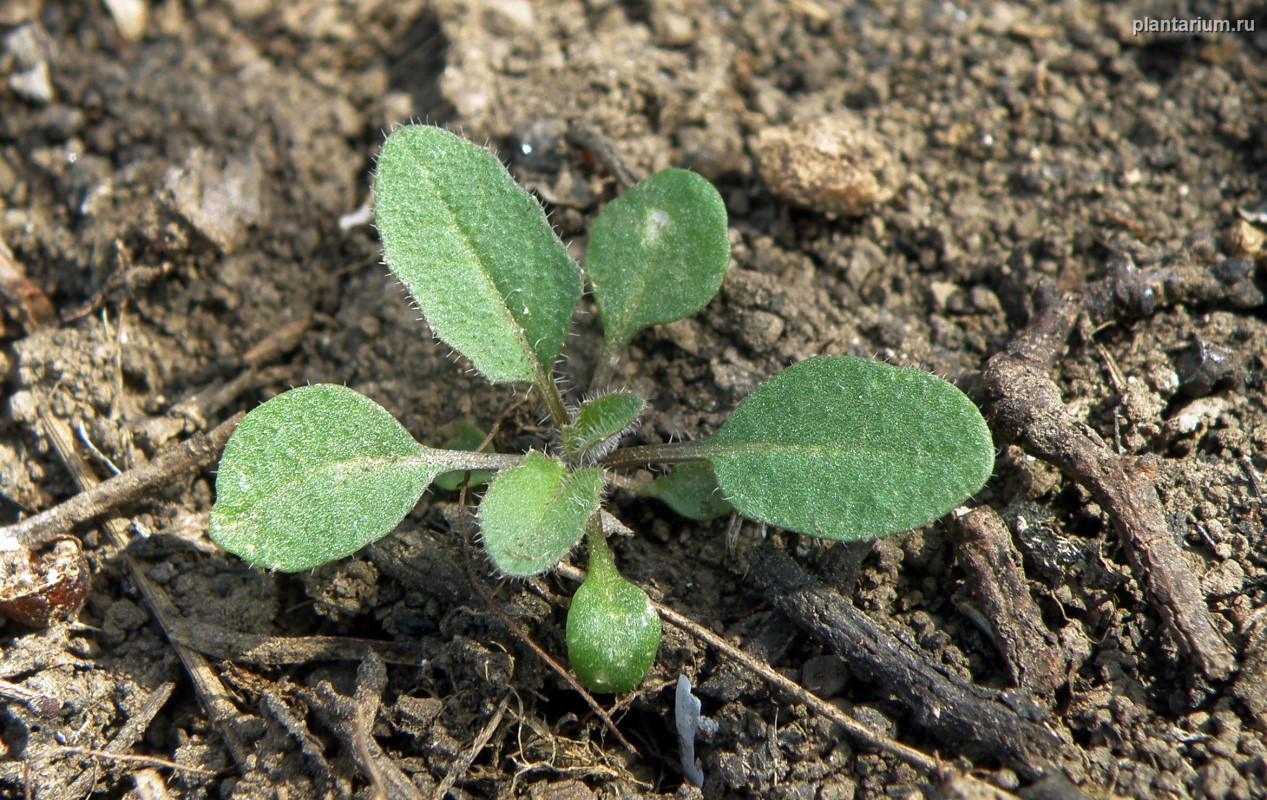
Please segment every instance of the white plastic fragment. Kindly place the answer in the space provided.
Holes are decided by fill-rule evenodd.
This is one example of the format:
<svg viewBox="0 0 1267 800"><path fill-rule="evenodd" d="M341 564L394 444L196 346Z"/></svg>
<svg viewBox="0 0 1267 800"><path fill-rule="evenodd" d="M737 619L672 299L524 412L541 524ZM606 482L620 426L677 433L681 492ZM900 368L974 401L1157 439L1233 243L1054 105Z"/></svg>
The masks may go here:
<svg viewBox="0 0 1267 800"><path fill-rule="evenodd" d="M716 732L718 726L716 722L700 716L701 703L692 693L691 681L684 675L680 675L676 687L675 710L675 721L680 743L680 759L684 775L694 786L703 787L704 777L700 763L695 756L695 737L698 730L708 734Z"/></svg>
<svg viewBox="0 0 1267 800"><path fill-rule="evenodd" d="M363 204L353 211L340 216L338 220L338 225L341 231L345 231L361 226L370 225L373 220L373 206L372 199L367 198Z"/></svg>

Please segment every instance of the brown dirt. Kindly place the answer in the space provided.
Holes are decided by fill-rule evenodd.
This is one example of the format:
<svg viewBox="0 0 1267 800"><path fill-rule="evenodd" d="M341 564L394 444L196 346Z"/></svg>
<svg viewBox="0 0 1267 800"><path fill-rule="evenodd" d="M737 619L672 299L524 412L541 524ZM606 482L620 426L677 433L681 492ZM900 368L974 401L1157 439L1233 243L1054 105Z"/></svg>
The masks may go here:
<svg viewBox="0 0 1267 800"><path fill-rule="evenodd" d="M493 145L541 198L576 253L612 182L561 136L569 120L590 121L640 175L670 165L693 168L718 184L731 214L734 263L718 298L698 316L638 336L618 378L653 399L639 441L707 435L753 386L785 365L819 352L861 354L968 378L1026 322L1028 297L1039 277L1071 289L1102 275L1110 252L1130 252L1140 267L1263 252L1238 210L1258 207L1267 178L1267 17L1256 34L1131 35L1131 19L1162 16L1151 4L842 4L824 0L588 2L170 1L155 5L141 40L126 41L104 5L13 0L0 12L0 235L64 321L28 334L19 307L7 303L0 331L0 379L9 398L39 398L93 443L102 476L148 459L161 444L301 383L344 382L385 405L420 439L455 418L489 426L513 402L436 348L380 257L372 227L339 221L368 201L373 154L386 128L410 119L440 122ZM452 791L458 797L606 798L686 794L672 729L673 681L687 673L719 731L700 745L707 797L830 798L933 795L933 781L889 756L856 749L836 728L672 629L650 677L617 717L643 757L625 756L570 690L468 592L450 496L428 497L392 537L358 557L303 576L265 575L214 549L204 532L215 479L205 473L127 509L135 557L188 618L255 634L356 636L423 644L422 664L392 665L374 738L428 796L508 695L506 716ZM345 796L368 785L346 748L301 699L322 680L351 695L357 663L319 660L275 666L213 662L236 702L256 766L243 772L231 760L109 538L83 525L93 587L78 619L33 631L11 624L0 631L0 679L59 699L62 711L48 719L13 701L0 714L0 792L44 798L120 797L142 782L146 764L59 750L62 745L103 750L169 681L177 688L125 751L180 763L157 770L174 796L202 798ZM1052 726L1068 732L1086 767L1076 778L1094 796L1250 798L1267 794L1267 700L1206 681L1174 649L1089 493L1010 447L978 501L1005 511L1024 552L1031 589L1072 662L1068 682L1045 701ZM1247 672L1264 671L1267 552L1257 472L1267 469L1266 329L1262 312L1182 305L1075 340L1056 377L1070 409L1124 453L1162 455L1157 487L1218 620ZM724 523L689 524L655 503L615 494L611 508L637 533L617 554L628 577L906 744L954 760L961 754L909 727L900 708L774 612L740 567L748 528L730 550ZM1010 678L990 640L977 629L945 526L878 541L856 582L856 604L932 654L947 669L988 687L1007 687ZM17 412L0 417L0 521L13 522L74 493L40 426ZM179 412L180 402L239 376L246 351L289 322L307 331L265 380L204 420ZM563 654L562 611L521 586L503 586L496 598L549 653ZM847 155L798 172L794 148L828 147L796 123L848 125ZM580 317L566 367L587 376L596 348L596 319ZM508 450L538 443L532 408L511 417L497 445ZM1245 4L1206 3L1205 19L1249 18ZM1011 790L1018 776L986 758L977 773ZM278 701L301 722L289 732ZM801 542L811 564L825 548Z"/></svg>

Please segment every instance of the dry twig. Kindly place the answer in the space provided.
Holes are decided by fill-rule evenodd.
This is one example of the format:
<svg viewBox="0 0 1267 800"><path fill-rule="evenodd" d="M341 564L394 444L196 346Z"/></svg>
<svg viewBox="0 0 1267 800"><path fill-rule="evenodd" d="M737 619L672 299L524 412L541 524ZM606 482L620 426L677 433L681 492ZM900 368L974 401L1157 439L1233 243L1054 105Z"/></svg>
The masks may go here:
<svg viewBox="0 0 1267 800"><path fill-rule="evenodd" d="M352 698L341 695L326 681L320 682L315 690L296 687L296 691L318 715L339 741L373 785L376 798L396 800L425 800L416 786L387 755L369 733L378 708L386 677L383 663L370 651L358 669L356 696Z"/></svg>
<svg viewBox="0 0 1267 800"><path fill-rule="evenodd" d="M1064 778L1064 769L1082 770L1075 752L1044 721L1042 712L1024 695L993 692L941 671L923 652L910 646L867 616L837 591L811 578L784 552L765 541L748 553L753 577L764 586L770 602L847 660L853 673L877 685L893 696L920 726L948 744L971 754L1000 759L1029 780L1049 782L1062 788L1057 796L1070 798L1083 796Z"/></svg>
<svg viewBox="0 0 1267 800"><path fill-rule="evenodd" d="M85 471L87 482L81 482L81 491L69 500L18 523L0 529L0 540L31 548L36 548L68 533L75 525L112 510L125 503L130 502L184 474L207 467L216 460L243 415L239 413L208 433L194 435L184 442L163 451L150 463L98 483L90 472ZM48 404L40 403L40 408L30 410L40 415L46 425L52 417L44 412ZM73 450L73 438L66 444ZM35 394L24 395L34 400Z"/></svg>
<svg viewBox="0 0 1267 800"><path fill-rule="evenodd" d="M244 772L250 768L251 762L245 741L236 730L243 717L234 706L218 677L202 655L192 649L172 642L192 681L212 723L221 735L236 765ZM125 552L129 541L126 523L118 519L109 519L103 526L111 543L121 551L130 576L141 592L164 633L175 626L173 621L181 615L166 594L157 584L153 583L137 561ZM52 414L48 403L41 403L38 408L39 420L51 443L82 492L99 485L86 461L76 450L74 436L66 423Z"/></svg>
<svg viewBox="0 0 1267 800"><path fill-rule="evenodd" d="M171 639L216 660L264 666L308 663L313 661L332 660L356 661L363 659L368 649L388 663L416 665L425 660L427 653L422 647L402 642L383 641L337 636L302 636L286 637L242 633L191 618L176 620L168 634Z"/></svg>
<svg viewBox="0 0 1267 800"><path fill-rule="evenodd" d="M137 765L162 767L202 775L216 775L215 771L202 768L185 766L171 761L155 757L130 754L91 748L90 747L60 746L51 746L42 752L50 757L66 755L82 755L102 760Z"/></svg>
<svg viewBox="0 0 1267 800"><path fill-rule="evenodd" d="M1021 558L1004 523L991 507L979 507L956 518L959 534L954 541L960 564L989 624L989 634L1006 662L1015 685L1031 690L1039 696L1048 696L1067 680L1064 660L1059 652L1057 638L1042 622L1041 613L1031 597Z"/></svg>
<svg viewBox="0 0 1267 800"><path fill-rule="evenodd" d="M499 703L494 712L461 758L454 762L433 794L433 800L443 800L457 780L468 772L474 760L488 743L503 719L508 706L510 695L506 695Z"/></svg>
<svg viewBox="0 0 1267 800"><path fill-rule="evenodd" d="M1117 255L1111 262L1111 276L1090 285L1082 291L1058 296L1041 286L1036 299L1036 314L1026 329L986 363L979 380L978 394L994 431L1005 441L1013 441L1086 487L1110 518L1138 578L1175 642L1206 676L1217 681L1229 678L1236 667L1232 649L1219 631L1201 593L1199 584L1168 523L1153 481L1157 467L1154 457L1119 456L1094 430L1067 412L1058 388L1049 373L1063 354L1076 323L1084 314L1092 324L1150 314L1164 306L1182 302L1218 304L1243 309L1262 305L1264 297L1253 281L1253 264L1229 260L1212 269L1196 266L1137 271L1125 255Z"/></svg>

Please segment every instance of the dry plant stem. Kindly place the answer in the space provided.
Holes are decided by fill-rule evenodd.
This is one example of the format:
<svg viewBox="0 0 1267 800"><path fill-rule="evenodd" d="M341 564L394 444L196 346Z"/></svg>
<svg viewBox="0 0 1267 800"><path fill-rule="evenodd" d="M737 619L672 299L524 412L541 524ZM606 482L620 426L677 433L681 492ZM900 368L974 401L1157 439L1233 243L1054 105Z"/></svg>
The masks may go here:
<svg viewBox="0 0 1267 800"><path fill-rule="evenodd" d="M274 361L299 346L313 323L313 313L311 308L305 310L296 318L279 326L245 352L242 357L242 363L249 368L259 368Z"/></svg>
<svg viewBox="0 0 1267 800"><path fill-rule="evenodd" d="M50 756L75 755L89 756L98 759L117 762L125 764L162 767L195 774L208 775L216 775L215 771L206 769L186 766L171 761L150 756L145 756L74 746L56 746L44 751ZM91 779L91 773L84 773L71 788L74 789L86 777ZM81 797L87 787L79 792Z"/></svg>
<svg viewBox="0 0 1267 800"><path fill-rule="evenodd" d="M372 652L367 654L358 671L355 699L340 695L327 681L321 681L315 691L298 687L294 690L312 707L371 782L376 800L424 800L423 796L414 784L388 756L370 734L370 729L378 709L381 692L385 687L386 677L382 662Z"/></svg>
<svg viewBox="0 0 1267 800"><path fill-rule="evenodd" d="M565 135L568 142L573 146L589 151L616 182L618 192L623 193L639 181L638 177L629 169L624 160L616 151L609 139L590 123L583 121L572 121ZM604 339L597 367L590 383L590 392L605 388L611 381L620 353L611 351L608 339Z"/></svg>
<svg viewBox="0 0 1267 800"><path fill-rule="evenodd" d="M1122 276L1099 281L1080 293L1040 297L1041 306L1028 327L987 363L979 379L978 395L993 430L1003 440L1017 442L1030 453L1058 467L1067 476L1085 486L1109 516L1136 575L1178 647L1210 679L1225 680L1236 670L1234 652L1217 628L1200 589L1199 582L1168 523L1152 479L1157 471L1154 457L1119 456L1095 431L1069 414L1050 374L1080 316L1086 313L1094 325L1111 318L1150 313L1162 304L1181 302L1217 302L1243 309L1263 302L1250 277L1236 272L1219 276L1208 270L1193 267L1145 272L1120 269Z"/></svg>
<svg viewBox="0 0 1267 800"><path fill-rule="evenodd" d="M115 239L115 256L116 268L87 301L75 308L62 313L60 322L64 325L94 313L110 302L122 304L127 302L140 290L144 289L172 271L173 265L169 262L163 262L157 266L137 266L133 265L130 253L122 242Z"/></svg>
<svg viewBox="0 0 1267 800"><path fill-rule="evenodd" d="M900 640L892 631L884 629L835 590L811 578L787 554L769 542L761 543L748 553L753 576L765 589L768 601L845 659L854 675L863 676L899 701L919 726L968 756L999 759L1031 782L1060 777L1064 766L1081 770L1081 765L1057 735L1039 720L1039 708L1015 710L1000 693L978 687L941 671L925 654ZM1071 785L1063 797L1081 797Z"/></svg>
<svg viewBox="0 0 1267 800"><path fill-rule="evenodd" d="M285 703L274 685L268 684L255 687L263 699L262 707L265 714L284 729L296 742L306 762L309 776L313 779L319 797L331 797L346 798L352 795L346 781L339 782L324 755L325 745L309 729L304 718Z"/></svg>
<svg viewBox="0 0 1267 800"><path fill-rule="evenodd" d="M31 712L39 717L47 719L57 716L62 707L62 703L55 697L31 690L23 686L0 680L0 698L15 701L23 704Z"/></svg>
<svg viewBox="0 0 1267 800"><path fill-rule="evenodd" d="M460 531L463 543L464 563L472 590L510 631L526 645L582 697L613 735L632 755L639 756L638 751L620 731L610 716L568 670L561 665L543 649L502 609L494 601L474 574L470 552L470 541L472 533L468 528ZM466 490L464 486L458 504L465 506Z"/></svg>
<svg viewBox="0 0 1267 800"><path fill-rule="evenodd" d="M168 417L182 417L191 421L197 428L205 428L217 413L230 405L239 397L247 392L285 384L293 371L292 367L283 365L268 368L248 367L232 379L214 384L175 404L168 412Z"/></svg>
<svg viewBox="0 0 1267 800"><path fill-rule="evenodd" d="M855 743L893 756L929 775L944 779L948 766L936 758L877 733L831 704L775 671L771 667L731 644L698 623L668 607L653 601L653 605L663 620L679 628L709 647L719 652L767 682L777 690L812 709L818 714L840 726ZM579 583L584 581L586 572L566 564L559 564L556 569L564 577ZM969 775L964 778L974 784L981 782Z"/></svg>
<svg viewBox="0 0 1267 800"><path fill-rule="evenodd" d="M468 772L474 760L488 743L503 719L508 706L510 695L506 695L499 703L494 712L461 758L454 762L432 796L432 800L444 800L458 779Z"/></svg>
<svg viewBox="0 0 1267 800"><path fill-rule="evenodd" d="M182 400L171 408L169 415L180 415L192 420L198 428L205 428L211 418L246 392L284 384L294 369L289 365L266 367L271 363L299 345L314 320L309 309L296 319L279 326L244 353L241 359L242 371L232 379L209 386Z"/></svg>
<svg viewBox="0 0 1267 800"><path fill-rule="evenodd" d="M233 726L242 716L229 699L229 694L204 657L195 650L172 642L212 723L220 734L237 767L244 773L252 766L248 748ZM141 592L165 635L181 615L163 590L151 581L138 562L126 553L129 538L126 523L118 519L106 520L104 527L110 542L122 552L130 576ZM98 484L86 461L75 448L75 440L68 425L49 411L49 404L41 403L39 409L40 422L54 448L81 491L88 491Z"/></svg>
<svg viewBox="0 0 1267 800"><path fill-rule="evenodd" d="M590 123L578 120L571 123L565 135L568 142L574 146L590 151L616 182L618 191L622 193L638 182L638 178L627 166L623 158L618 154L608 138Z"/></svg>
<svg viewBox="0 0 1267 800"><path fill-rule="evenodd" d="M175 687L175 683L170 681L162 684L149 695L140 710L129 719L102 750L89 750L84 753L95 757L123 761L136 759L141 760L150 765L159 764L181 768L167 761L139 756L132 756L127 753L144 734L157 714L169 699ZM72 784L67 791L68 795L74 797L86 796L90 792L95 776L86 770Z"/></svg>
<svg viewBox="0 0 1267 800"><path fill-rule="evenodd" d="M30 548L35 548L69 532L75 525L112 510L120 505L134 500L184 474L207 467L215 461L244 414L238 414L206 434L195 434L183 443L166 449L148 464L121 474L99 483L86 471L89 484L80 483L82 491L74 497L61 504L21 522L0 529L0 542L9 541ZM52 418L40 408L40 416L46 422Z"/></svg>
<svg viewBox="0 0 1267 800"><path fill-rule="evenodd" d="M956 518L960 536L953 538L959 562L990 626L991 637L1004 658L1015 685L1029 689L1040 696L1047 697L1067 679L1056 636L1043 624L1041 614L1031 597L1021 558L1003 521L991 507L980 507Z"/></svg>
<svg viewBox="0 0 1267 800"><path fill-rule="evenodd" d="M382 694L386 687L387 679L384 663L370 650L358 667L352 724L354 758L371 781L375 800L388 800L387 786L396 776L388 776L382 762L389 759L377 746L372 737L373 726L381 701ZM412 788L412 784L402 772L400 777L405 779ZM376 749L380 758L375 757Z"/></svg>
<svg viewBox="0 0 1267 800"><path fill-rule="evenodd" d="M179 619L168 631L169 638L175 642L191 648L215 660L262 666L274 666L334 660L358 661L370 650L387 663L416 665L429 654L424 648L405 643L330 636L305 636L285 637L243 633L192 619Z"/></svg>

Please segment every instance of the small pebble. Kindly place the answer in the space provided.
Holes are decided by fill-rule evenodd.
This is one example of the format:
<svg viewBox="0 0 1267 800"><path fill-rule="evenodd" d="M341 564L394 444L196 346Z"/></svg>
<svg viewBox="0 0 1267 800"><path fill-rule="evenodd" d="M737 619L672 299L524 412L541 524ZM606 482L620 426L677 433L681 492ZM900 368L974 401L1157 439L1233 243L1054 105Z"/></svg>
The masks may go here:
<svg viewBox="0 0 1267 800"><path fill-rule="evenodd" d="M1254 260L1267 256L1267 232L1248 221L1243 219L1237 219L1225 233L1223 238L1224 248L1227 253L1234 258L1240 258Z"/></svg>
<svg viewBox="0 0 1267 800"><path fill-rule="evenodd" d="M804 122L766 129L759 135L755 150L760 175L772 194L784 202L832 216L855 217L865 215L876 205L892 196L896 181L891 174L894 166L890 148L854 114L839 113Z"/></svg>
<svg viewBox="0 0 1267 800"><path fill-rule="evenodd" d="M1196 338L1174 358L1174 365L1179 377L1181 390L1189 397L1200 397L1210 394L1220 382L1234 380L1240 370L1240 360L1232 349Z"/></svg>

